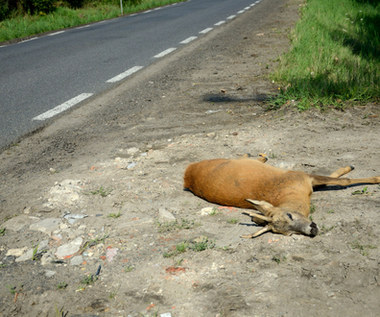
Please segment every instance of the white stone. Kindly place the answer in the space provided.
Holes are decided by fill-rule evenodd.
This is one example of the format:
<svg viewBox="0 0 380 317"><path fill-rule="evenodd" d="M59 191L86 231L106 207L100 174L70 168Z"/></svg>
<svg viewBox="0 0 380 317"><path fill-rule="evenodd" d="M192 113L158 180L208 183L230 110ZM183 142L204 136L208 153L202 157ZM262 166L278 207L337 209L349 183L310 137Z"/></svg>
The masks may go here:
<svg viewBox="0 0 380 317"><path fill-rule="evenodd" d="M34 222L40 218L32 217L31 217L27 215L21 215L12 218L4 223L3 222L2 228L3 226L6 230L19 231L23 229L32 222Z"/></svg>
<svg viewBox="0 0 380 317"><path fill-rule="evenodd" d="M168 211L164 208L159 208L159 219L165 221L175 221L176 219L176 218L172 213Z"/></svg>
<svg viewBox="0 0 380 317"><path fill-rule="evenodd" d="M23 248L9 249L6 254L6 256L13 256L18 257L25 253L27 251L27 247L25 247Z"/></svg>
<svg viewBox="0 0 380 317"><path fill-rule="evenodd" d="M79 265L83 263L83 256L79 255L77 256L75 256L71 259L70 264L74 266L75 266Z"/></svg>
<svg viewBox="0 0 380 317"><path fill-rule="evenodd" d="M29 226L29 228L30 230L39 231L49 235L51 235L52 232L58 229L61 222L62 221L58 218L47 218L40 221Z"/></svg>
<svg viewBox="0 0 380 317"><path fill-rule="evenodd" d="M63 259L69 256L71 256L73 255L80 250L80 248L83 242L83 238L79 237L77 237L77 238L70 242L59 247L58 248L55 254L58 258Z"/></svg>
<svg viewBox="0 0 380 317"><path fill-rule="evenodd" d="M49 278L53 277L56 273L55 271L50 270L46 270L45 272L45 276Z"/></svg>

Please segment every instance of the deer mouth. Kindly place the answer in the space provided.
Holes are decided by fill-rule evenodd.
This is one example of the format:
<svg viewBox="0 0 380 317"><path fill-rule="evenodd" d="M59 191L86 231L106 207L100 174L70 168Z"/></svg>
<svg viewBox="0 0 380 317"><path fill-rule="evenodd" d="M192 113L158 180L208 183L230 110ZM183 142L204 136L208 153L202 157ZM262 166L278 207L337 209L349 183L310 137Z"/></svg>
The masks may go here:
<svg viewBox="0 0 380 317"><path fill-rule="evenodd" d="M313 221L310 225L311 230L310 231L310 237L314 237L318 234L318 230L319 231L317 226Z"/></svg>

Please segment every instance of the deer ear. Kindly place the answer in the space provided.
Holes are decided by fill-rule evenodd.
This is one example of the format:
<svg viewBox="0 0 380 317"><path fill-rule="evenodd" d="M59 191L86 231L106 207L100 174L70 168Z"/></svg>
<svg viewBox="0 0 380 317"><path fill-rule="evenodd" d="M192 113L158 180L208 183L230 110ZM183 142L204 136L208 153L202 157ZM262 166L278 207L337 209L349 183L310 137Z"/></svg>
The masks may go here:
<svg viewBox="0 0 380 317"><path fill-rule="evenodd" d="M255 208L256 209L261 212L265 215L268 215L271 209L275 208L274 207L273 205L265 201L259 201L257 200L245 199L252 204Z"/></svg>

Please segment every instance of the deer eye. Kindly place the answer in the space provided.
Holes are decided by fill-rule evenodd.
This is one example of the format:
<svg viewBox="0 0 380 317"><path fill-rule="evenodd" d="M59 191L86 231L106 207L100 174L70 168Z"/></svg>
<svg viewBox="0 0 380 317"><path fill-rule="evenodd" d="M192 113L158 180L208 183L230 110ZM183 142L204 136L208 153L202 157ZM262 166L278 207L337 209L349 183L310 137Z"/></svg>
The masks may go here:
<svg viewBox="0 0 380 317"><path fill-rule="evenodd" d="M290 219L291 220L293 221L293 218L291 214L289 213L286 214Z"/></svg>

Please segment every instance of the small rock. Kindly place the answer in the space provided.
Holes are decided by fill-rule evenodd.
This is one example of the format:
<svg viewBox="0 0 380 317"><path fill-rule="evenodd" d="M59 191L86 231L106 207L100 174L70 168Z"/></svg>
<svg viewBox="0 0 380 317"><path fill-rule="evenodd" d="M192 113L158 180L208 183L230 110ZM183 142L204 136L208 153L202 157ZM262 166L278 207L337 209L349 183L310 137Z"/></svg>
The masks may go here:
<svg viewBox="0 0 380 317"><path fill-rule="evenodd" d="M70 264L74 266L81 265L83 262L83 256L81 255L77 255L79 256L75 256L71 259Z"/></svg>
<svg viewBox="0 0 380 317"><path fill-rule="evenodd" d="M170 312L166 313L164 313L160 314L160 317L171 317L172 316Z"/></svg>
<svg viewBox="0 0 380 317"><path fill-rule="evenodd" d="M132 162L128 164L127 167L128 170L132 169L138 164L136 162Z"/></svg>
<svg viewBox="0 0 380 317"><path fill-rule="evenodd" d="M49 278L53 277L56 273L55 271L50 270L46 270L45 272L45 276Z"/></svg>
<svg viewBox="0 0 380 317"><path fill-rule="evenodd" d="M23 247L25 248L10 249L7 251L6 256L12 256L19 257L27 251L27 247Z"/></svg>
<svg viewBox="0 0 380 317"><path fill-rule="evenodd" d="M39 218L34 217L30 217L26 215L19 215L21 216L14 217L2 224L2 227L8 230L16 231L17 232L21 230L32 222L38 220Z"/></svg>
<svg viewBox="0 0 380 317"><path fill-rule="evenodd" d="M63 218L67 220L70 224L74 224L77 220L82 219L88 217L88 215L84 214L66 214Z"/></svg>
<svg viewBox="0 0 380 317"><path fill-rule="evenodd" d="M127 154L132 156L139 152L139 149L135 147L133 147L126 150Z"/></svg>
<svg viewBox="0 0 380 317"><path fill-rule="evenodd" d="M32 260L34 255L37 255L44 251L46 251L48 247L48 240L43 240L34 248L30 249L26 252L17 258L16 258L15 262L21 262L29 260ZM37 246L37 251L36 249Z"/></svg>
<svg viewBox="0 0 380 317"><path fill-rule="evenodd" d="M204 207L206 208L202 208L198 213L202 216L204 216L211 215L217 213L217 211L215 207Z"/></svg>
<svg viewBox="0 0 380 317"><path fill-rule="evenodd" d="M44 253L41 258L40 260L40 264L43 266L50 264L55 260L53 255L51 251L47 251L49 252Z"/></svg>
<svg viewBox="0 0 380 317"><path fill-rule="evenodd" d="M159 208L159 219L165 221L175 221L176 219L176 218L172 213L168 211L164 208Z"/></svg>
<svg viewBox="0 0 380 317"><path fill-rule="evenodd" d="M106 251L106 256L107 260L109 263L113 261L114 258L117 254L118 250L118 248L107 248Z"/></svg>
<svg viewBox="0 0 380 317"><path fill-rule="evenodd" d="M35 223L30 225L29 228L30 230L39 231L49 235L51 235L52 232L58 229L61 221L59 218L47 218Z"/></svg>
<svg viewBox="0 0 380 317"><path fill-rule="evenodd" d="M83 242L83 238L79 237L72 241L59 247L58 248L55 254L58 258L63 259L72 257L75 253L79 251L81 246Z"/></svg>
<svg viewBox="0 0 380 317"><path fill-rule="evenodd" d="M214 139L216 137L216 133L214 132L209 132L211 133L208 133L205 135L209 138Z"/></svg>

